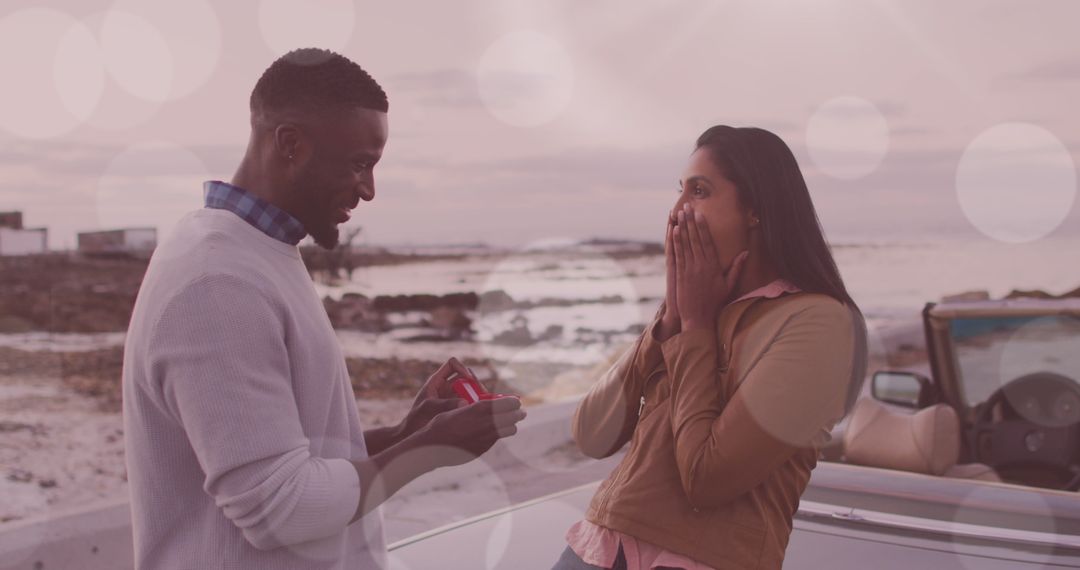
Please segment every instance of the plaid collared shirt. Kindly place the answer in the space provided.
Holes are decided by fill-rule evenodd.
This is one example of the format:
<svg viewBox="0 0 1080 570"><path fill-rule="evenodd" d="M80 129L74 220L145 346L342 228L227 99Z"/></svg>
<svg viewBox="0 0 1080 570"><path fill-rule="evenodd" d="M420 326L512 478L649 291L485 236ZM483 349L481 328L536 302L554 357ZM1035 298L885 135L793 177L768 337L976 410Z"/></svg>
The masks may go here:
<svg viewBox="0 0 1080 570"><path fill-rule="evenodd" d="M283 210L243 189L221 181L206 181L204 185L205 207L231 211L256 228L273 238L291 245L297 245L308 233L301 222Z"/></svg>

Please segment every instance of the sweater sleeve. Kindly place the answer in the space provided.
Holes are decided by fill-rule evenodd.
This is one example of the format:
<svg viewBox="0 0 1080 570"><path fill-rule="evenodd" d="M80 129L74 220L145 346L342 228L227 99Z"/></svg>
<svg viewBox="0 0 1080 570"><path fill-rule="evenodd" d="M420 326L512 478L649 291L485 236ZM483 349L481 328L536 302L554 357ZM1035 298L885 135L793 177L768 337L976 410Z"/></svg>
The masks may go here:
<svg viewBox="0 0 1080 570"><path fill-rule="evenodd" d="M255 549L266 550L329 537L343 532L360 504L360 478L349 459L312 457L297 411L286 346L283 307L274 305L255 285L230 275L203 276L182 289L167 304L151 336L147 354L151 376L167 414L182 427L205 477L202 488Z"/></svg>
<svg viewBox="0 0 1080 570"><path fill-rule="evenodd" d="M714 331L688 331L665 342L663 349L671 380L672 427L675 438L676 460L686 497L697 508L712 508L729 502L760 484L798 449L814 446L817 437L841 417L851 375L854 346L850 311L838 302L810 307L790 317L757 363L749 370L729 402L725 402L717 380L717 343Z"/></svg>

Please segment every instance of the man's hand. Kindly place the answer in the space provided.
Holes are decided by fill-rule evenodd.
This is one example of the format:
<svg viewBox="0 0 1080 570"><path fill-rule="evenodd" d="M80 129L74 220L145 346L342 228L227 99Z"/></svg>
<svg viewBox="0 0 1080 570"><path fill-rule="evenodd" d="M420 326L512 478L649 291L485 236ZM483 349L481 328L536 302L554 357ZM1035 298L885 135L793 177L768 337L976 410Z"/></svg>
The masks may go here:
<svg viewBox="0 0 1080 570"><path fill-rule="evenodd" d="M468 404L454 395L447 379L455 372L472 377L471 372L453 357L431 377L417 396L413 408L402 425L414 427L412 432L373 452L374 447L369 443L369 457L353 462L361 482L362 498L350 523L354 522L386 500L409 482L424 474L440 467L464 464L483 454L499 439L517 434L517 423L527 416L516 397L505 397Z"/></svg>
<svg viewBox="0 0 1080 570"><path fill-rule="evenodd" d="M722 270L720 260L704 217L688 207L678 213L678 224L673 231L676 266L676 294L682 330L701 329L712 329L715 325L715 320L720 309L731 296L749 252L745 251L736 256L727 274Z"/></svg>
<svg viewBox="0 0 1080 570"><path fill-rule="evenodd" d="M664 310L657 332L658 340L662 342L678 333L681 327L681 322L678 309L677 295L676 264L673 236L673 232L677 221L674 209L669 214L666 227L665 236L666 294L665 292Z"/></svg>
<svg viewBox="0 0 1080 570"><path fill-rule="evenodd" d="M473 377L473 373L457 359L452 357L441 366L425 383L414 399L413 405L398 428L401 438L407 437L428 425L437 415L467 405L453 391L448 378L455 374L468 377Z"/></svg>
<svg viewBox="0 0 1080 570"><path fill-rule="evenodd" d="M527 416L518 399L514 397L504 397L490 400L482 400L438 415L416 435L427 445L464 451L466 453L455 453L444 458L443 465L455 465L467 462L486 452L499 439L511 436L517 433L517 424Z"/></svg>

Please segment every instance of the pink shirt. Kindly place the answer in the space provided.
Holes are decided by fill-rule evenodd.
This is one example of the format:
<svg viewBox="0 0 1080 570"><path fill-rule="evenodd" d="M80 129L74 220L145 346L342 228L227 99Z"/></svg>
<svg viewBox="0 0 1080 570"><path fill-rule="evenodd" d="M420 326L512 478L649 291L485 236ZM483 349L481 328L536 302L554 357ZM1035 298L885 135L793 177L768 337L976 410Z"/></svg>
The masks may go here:
<svg viewBox="0 0 1080 570"><path fill-rule="evenodd" d="M617 531L594 524L586 520L581 520L573 525L568 531L566 537L569 546L585 563L606 568L613 567L621 541L627 564L627 570L649 570L659 567L670 567L688 570L716 570L711 567L684 556ZM755 297L775 298L785 293L793 293L801 291L798 287L783 279L778 279L733 301L735 302Z"/></svg>

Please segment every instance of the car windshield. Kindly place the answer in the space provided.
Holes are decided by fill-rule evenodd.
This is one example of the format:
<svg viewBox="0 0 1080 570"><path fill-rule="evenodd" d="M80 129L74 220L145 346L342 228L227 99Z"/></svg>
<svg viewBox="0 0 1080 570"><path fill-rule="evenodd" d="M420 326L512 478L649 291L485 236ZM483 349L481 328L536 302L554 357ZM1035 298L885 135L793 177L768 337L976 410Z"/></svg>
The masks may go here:
<svg viewBox="0 0 1080 570"><path fill-rule="evenodd" d="M1066 315L1048 316L957 318L950 321L950 333L955 349L958 378L967 404L973 406L986 400L993 392L1015 378L1035 372L1052 372L1066 376L1080 383L1080 317Z"/></svg>

